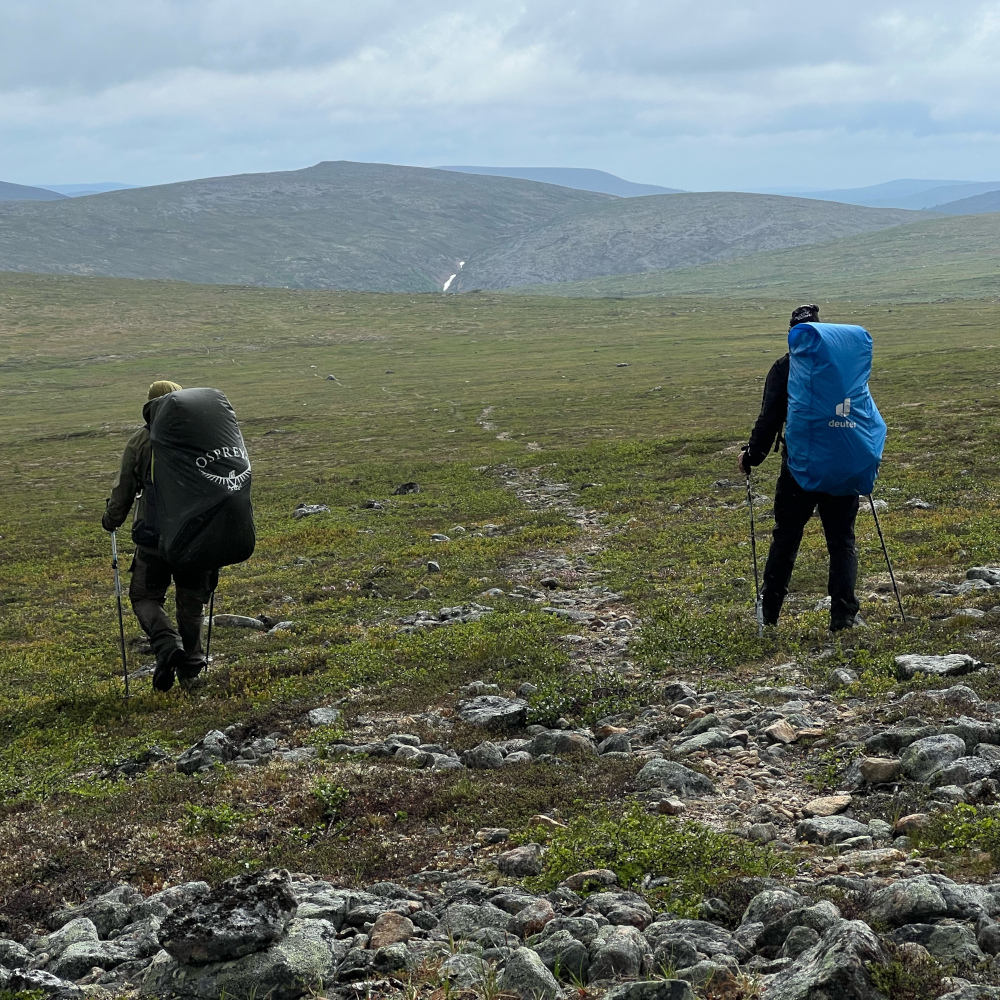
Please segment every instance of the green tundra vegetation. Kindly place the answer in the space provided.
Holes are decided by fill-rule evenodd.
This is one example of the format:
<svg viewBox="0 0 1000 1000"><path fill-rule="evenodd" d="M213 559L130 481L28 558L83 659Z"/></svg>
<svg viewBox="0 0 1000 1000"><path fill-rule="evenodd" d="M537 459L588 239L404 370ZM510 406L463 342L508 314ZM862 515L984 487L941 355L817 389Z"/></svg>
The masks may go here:
<svg viewBox="0 0 1000 1000"><path fill-rule="evenodd" d="M487 824L525 831L530 815L555 806L568 819L622 800L638 764L580 760L563 769L523 768L443 774L321 759L307 766L185 777L162 767L129 782L101 777L111 765L157 746L175 755L212 729L236 724L262 736L278 727L322 748L337 735L302 723L306 709L343 699L345 729L383 713L416 713L453 704L463 682L536 683L535 718L591 722L624 706L654 702L656 680L673 676L735 687L825 643L825 551L818 527L809 529L793 582L794 600L775 635L760 641L753 624L748 514L734 459L755 415L766 369L782 353L789 309L801 298L674 297L621 300L468 294L459 296L346 293L5 274L0 277L0 884L7 914L39 914L100 878L126 878L146 887L180 877L219 877L272 863L349 878L377 877L428 863L455 838ZM903 304L823 302L824 319L864 324L877 340L872 389L891 431L877 496L889 502L882 520L903 587L909 621L897 619L871 517L859 516L862 610L871 627L837 640L834 663L850 649L862 692L891 690L893 653L965 651L992 661L996 632L979 618L938 619L930 584L998 556L996 391L1000 381L997 302L973 299ZM258 550L249 563L223 571L216 610L292 620L293 630L275 634L219 629L205 687L158 696L140 679L124 701L108 540L98 521L125 440L139 421L147 383L161 377L223 389L236 407L253 461ZM572 675L558 622L524 601L489 599L496 612L468 624L410 635L394 624L417 609L466 604L491 587L511 588L515 570L540 551L573 550L582 529L559 510L528 507L505 483L505 471L541 468L547 480L570 483L609 528L604 548L587 556L609 587L626 596L643 626L628 670L613 677ZM757 492L770 495L779 464L773 456L754 479ZM331 512L296 521L291 514L298 504L328 504ZM987 671L968 680L986 696L996 676ZM771 524L760 501L758 532L762 550ZM397 484L418 481L421 492L393 497ZM405 600L422 585L434 595L425 601ZM133 670L150 658L131 648ZM934 509L906 507L916 497Z"/></svg>

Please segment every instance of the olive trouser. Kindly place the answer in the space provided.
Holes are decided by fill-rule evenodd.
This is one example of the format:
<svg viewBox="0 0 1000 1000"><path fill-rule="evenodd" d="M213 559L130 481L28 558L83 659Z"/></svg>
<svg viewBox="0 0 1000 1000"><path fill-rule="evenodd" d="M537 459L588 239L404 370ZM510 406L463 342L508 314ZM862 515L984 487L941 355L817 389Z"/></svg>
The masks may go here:
<svg viewBox="0 0 1000 1000"><path fill-rule="evenodd" d="M218 583L218 571L186 571L174 569L154 551L143 547L137 547L130 568L131 577L129 596L136 617L150 640L158 663L164 663L179 649L195 654L201 654L201 638L205 607ZM165 610L166 592L172 580L175 584L176 594L177 629L173 626Z"/></svg>

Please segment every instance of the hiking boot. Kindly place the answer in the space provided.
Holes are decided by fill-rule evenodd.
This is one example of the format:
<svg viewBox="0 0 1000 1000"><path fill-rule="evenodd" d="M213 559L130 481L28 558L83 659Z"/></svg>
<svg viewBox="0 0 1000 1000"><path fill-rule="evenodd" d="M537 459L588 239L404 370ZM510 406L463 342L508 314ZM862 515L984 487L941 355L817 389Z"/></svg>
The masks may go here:
<svg viewBox="0 0 1000 1000"><path fill-rule="evenodd" d="M187 683L192 681L204 670L207 665L207 659L201 652L185 652L183 661L178 664L176 670L178 680L183 683Z"/></svg>
<svg viewBox="0 0 1000 1000"><path fill-rule="evenodd" d="M170 690L174 683L177 669L184 663L187 655L182 648L176 648L167 654L162 661L158 659L153 675L152 683L154 690L165 692Z"/></svg>
<svg viewBox="0 0 1000 1000"><path fill-rule="evenodd" d="M852 616L830 618L830 631L833 632L841 631L858 627L864 627L866 623L860 615L856 614Z"/></svg>

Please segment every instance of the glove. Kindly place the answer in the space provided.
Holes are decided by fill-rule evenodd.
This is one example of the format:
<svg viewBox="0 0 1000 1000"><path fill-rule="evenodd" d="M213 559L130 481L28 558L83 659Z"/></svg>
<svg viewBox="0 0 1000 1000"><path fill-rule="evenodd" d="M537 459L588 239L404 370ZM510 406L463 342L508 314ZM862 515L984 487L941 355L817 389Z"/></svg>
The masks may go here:
<svg viewBox="0 0 1000 1000"><path fill-rule="evenodd" d="M102 516L101 523L103 529L108 532L114 532L119 525L115 524L111 519L109 510L107 508Z"/></svg>

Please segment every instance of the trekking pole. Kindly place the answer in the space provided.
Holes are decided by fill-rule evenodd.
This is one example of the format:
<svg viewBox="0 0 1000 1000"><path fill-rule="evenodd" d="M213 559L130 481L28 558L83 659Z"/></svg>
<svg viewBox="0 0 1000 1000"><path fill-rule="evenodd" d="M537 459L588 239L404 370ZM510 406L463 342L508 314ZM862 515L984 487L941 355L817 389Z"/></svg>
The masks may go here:
<svg viewBox="0 0 1000 1000"><path fill-rule="evenodd" d="M124 632L121 587L116 536L116 531L111 531L112 564L119 622L120 646L122 659L125 694L125 698L129 699L129 677Z"/></svg>
<svg viewBox="0 0 1000 1000"><path fill-rule="evenodd" d="M764 625L762 601L760 592L755 533L755 521L751 483L751 476L748 471L746 478L747 496L750 514L751 540L751 547L754 572L755 596L755 613L758 629L758 636L762 638Z"/></svg>
<svg viewBox="0 0 1000 1000"><path fill-rule="evenodd" d="M883 533L879 521L874 501L870 493L868 497L880 541L890 577L899 608L902 621L906 622L905 614L902 603Z"/></svg>
<svg viewBox="0 0 1000 1000"><path fill-rule="evenodd" d="M206 665L206 671L210 662L210 653L212 633L212 628L214 612L214 603L215 591L213 590L210 597L208 624L205 655Z"/></svg>

